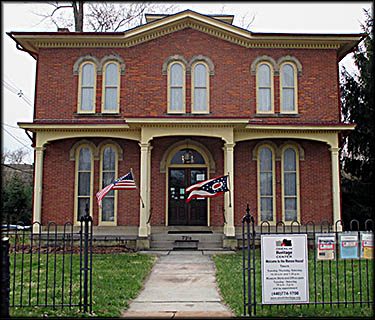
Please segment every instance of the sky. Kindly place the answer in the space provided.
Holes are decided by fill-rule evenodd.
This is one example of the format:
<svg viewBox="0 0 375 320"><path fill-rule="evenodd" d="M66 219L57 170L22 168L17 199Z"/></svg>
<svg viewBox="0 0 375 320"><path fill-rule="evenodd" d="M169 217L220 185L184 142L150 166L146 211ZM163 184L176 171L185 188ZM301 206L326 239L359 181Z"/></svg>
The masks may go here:
<svg viewBox="0 0 375 320"><path fill-rule="evenodd" d="M29 54L16 49L16 43L5 33L12 31L57 31L55 25L51 24L41 23L41 17L34 13L46 11L48 7L44 2L18 1L1 1L2 21L2 132L2 152L11 151L22 148L29 153L24 162L33 163L33 153L30 140L23 129L17 128L17 122L32 122L35 84L36 61ZM372 1L302 2L265 1L259 2L247 1L235 2L217 1L201 2L175 2L177 12L188 9L205 14L235 14L234 25L240 25L242 17L255 17L249 29L254 32L295 33L362 33L361 26L365 20L363 8L368 9L372 8ZM351 59L353 55L349 55L340 62L340 67L344 66L352 72L356 72Z"/></svg>

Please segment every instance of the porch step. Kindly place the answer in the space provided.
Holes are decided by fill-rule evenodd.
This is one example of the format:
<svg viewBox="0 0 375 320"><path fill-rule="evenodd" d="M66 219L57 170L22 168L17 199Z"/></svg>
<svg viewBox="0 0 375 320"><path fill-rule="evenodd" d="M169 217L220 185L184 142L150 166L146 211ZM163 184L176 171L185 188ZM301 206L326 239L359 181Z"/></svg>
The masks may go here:
<svg viewBox="0 0 375 320"><path fill-rule="evenodd" d="M173 249L176 250L197 250L198 248L199 240L175 240Z"/></svg>

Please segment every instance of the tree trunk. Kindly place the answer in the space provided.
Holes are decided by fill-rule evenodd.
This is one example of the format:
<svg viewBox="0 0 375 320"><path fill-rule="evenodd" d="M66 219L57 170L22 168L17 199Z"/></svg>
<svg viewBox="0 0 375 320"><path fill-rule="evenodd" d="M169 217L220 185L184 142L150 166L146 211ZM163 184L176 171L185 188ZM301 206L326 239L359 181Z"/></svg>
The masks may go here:
<svg viewBox="0 0 375 320"><path fill-rule="evenodd" d="M83 11L83 1L76 1L72 1L72 5L74 13L75 29L76 32L83 32L83 16L84 18ZM78 2L78 4L76 3Z"/></svg>

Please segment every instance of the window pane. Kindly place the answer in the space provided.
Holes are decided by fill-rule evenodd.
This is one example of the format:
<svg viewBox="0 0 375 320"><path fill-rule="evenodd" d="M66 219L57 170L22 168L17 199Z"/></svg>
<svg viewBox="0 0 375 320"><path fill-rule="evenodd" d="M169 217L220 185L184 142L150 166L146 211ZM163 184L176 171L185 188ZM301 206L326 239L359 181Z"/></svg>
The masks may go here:
<svg viewBox="0 0 375 320"><path fill-rule="evenodd" d="M285 173L284 176L284 194L287 196L295 196L296 194L296 173Z"/></svg>
<svg viewBox="0 0 375 320"><path fill-rule="evenodd" d="M90 199L88 198L79 198L78 201L78 219L77 219L79 222L80 217L86 215L86 205L88 209L90 209L89 202Z"/></svg>
<svg viewBox="0 0 375 320"><path fill-rule="evenodd" d="M259 88L259 93L258 91L259 96L258 98L259 106L259 110L262 111L271 111L271 89L269 88Z"/></svg>
<svg viewBox="0 0 375 320"><path fill-rule="evenodd" d="M296 171L296 153L294 149L288 148L288 149L284 151L284 170L287 171Z"/></svg>
<svg viewBox="0 0 375 320"><path fill-rule="evenodd" d="M113 182L115 181L115 173L113 172L104 172L103 175L102 188L106 187L107 186ZM114 190L110 190L112 191L108 192L106 196L113 196L114 194Z"/></svg>
<svg viewBox="0 0 375 320"><path fill-rule="evenodd" d="M194 95L194 111L203 111L207 110L207 90L204 88L195 88Z"/></svg>
<svg viewBox="0 0 375 320"><path fill-rule="evenodd" d="M88 63L82 67L82 81L81 85L84 86L93 86L94 84L94 67L92 64Z"/></svg>
<svg viewBox="0 0 375 320"><path fill-rule="evenodd" d="M176 63L174 64L173 64L170 70L171 76L170 85L173 86L182 86L183 84L183 69L181 65L177 63Z"/></svg>
<svg viewBox="0 0 375 320"><path fill-rule="evenodd" d="M282 71L282 85L285 86L294 86L294 68L289 64L287 64L283 66Z"/></svg>
<svg viewBox="0 0 375 320"><path fill-rule="evenodd" d="M268 148L262 148L261 152L260 153L260 171L272 171L272 151Z"/></svg>
<svg viewBox="0 0 375 320"><path fill-rule="evenodd" d="M268 196L272 196L273 192L272 183L272 173L260 173L260 194L263 196L267 195Z"/></svg>
<svg viewBox="0 0 375 320"><path fill-rule="evenodd" d="M94 110L93 109L93 95L94 91L93 88L82 88L81 103L81 110L88 111Z"/></svg>
<svg viewBox="0 0 375 320"><path fill-rule="evenodd" d="M79 172L78 175L78 196L89 196L90 194L90 177L91 173L89 172Z"/></svg>
<svg viewBox="0 0 375 320"><path fill-rule="evenodd" d="M273 199L271 198L261 198L261 220L264 221L273 221Z"/></svg>
<svg viewBox="0 0 375 320"><path fill-rule="evenodd" d="M194 69L194 86L205 87L206 87L207 73L206 66L202 64L197 64Z"/></svg>
<svg viewBox="0 0 375 320"><path fill-rule="evenodd" d="M108 86L117 86L118 82L118 68L117 64L113 63L109 63L106 67L105 76L105 85Z"/></svg>
<svg viewBox="0 0 375 320"><path fill-rule="evenodd" d="M296 198L286 198L285 201L285 220L288 221L292 221L297 220L297 202Z"/></svg>
<svg viewBox="0 0 375 320"><path fill-rule="evenodd" d="M283 90L282 107L283 111L294 111L295 109L295 102L294 89L292 88L284 88Z"/></svg>
<svg viewBox="0 0 375 320"><path fill-rule="evenodd" d="M187 150L191 151L192 157L190 164L205 164L204 158L203 157L200 153L195 150L189 149L183 149L177 152L176 152L171 161L171 164L184 164L183 160L182 162L182 157Z"/></svg>
<svg viewBox="0 0 375 320"><path fill-rule="evenodd" d="M183 107L183 101L182 88L171 88L171 104L170 109L176 111L182 111Z"/></svg>
<svg viewBox="0 0 375 320"><path fill-rule="evenodd" d="M117 99L118 97L117 92L117 88L105 88L105 104L104 109L107 110L117 110L117 106L118 104Z"/></svg>
<svg viewBox="0 0 375 320"><path fill-rule="evenodd" d="M104 150L103 155L103 170L107 170L105 171L111 170L115 171L116 156L116 152L110 147L108 147Z"/></svg>
<svg viewBox="0 0 375 320"><path fill-rule="evenodd" d="M102 221L114 221L114 198L110 198L106 197L102 199Z"/></svg>
<svg viewBox="0 0 375 320"><path fill-rule="evenodd" d="M78 170L80 171L84 170L87 171L91 171L91 150L88 148L85 147L81 149L79 153L79 161Z"/></svg>
<svg viewBox="0 0 375 320"><path fill-rule="evenodd" d="M270 72L271 70L269 66L265 64L262 64L258 69L258 80L259 86L271 86L271 77Z"/></svg>

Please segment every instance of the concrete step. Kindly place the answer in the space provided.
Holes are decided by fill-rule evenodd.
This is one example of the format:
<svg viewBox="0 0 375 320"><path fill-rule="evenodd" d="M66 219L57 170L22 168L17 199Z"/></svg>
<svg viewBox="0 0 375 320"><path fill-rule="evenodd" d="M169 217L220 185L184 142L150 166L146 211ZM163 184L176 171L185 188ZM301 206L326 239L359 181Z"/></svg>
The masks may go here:
<svg viewBox="0 0 375 320"><path fill-rule="evenodd" d="M175 240L174 242L174 246L173 248L174 250L179 249L190 249L194 250L198 249L198 247L199 241L197 240L188 241L184 240Z"/></svg>
<svg viewBox="0 0 375 320"><path fill-rule="evenodd" d="M210 241L222 241L223 237L222 233L204 234L191 233L177 234L156 233L151 235L151 240L154 241L165 241L186 240L197 240L201 242Z"/></svg>

